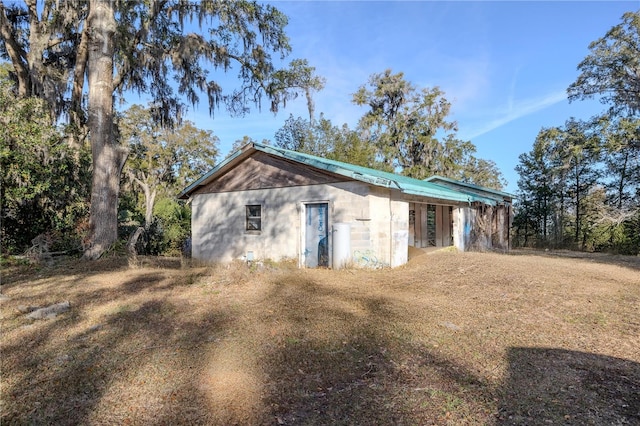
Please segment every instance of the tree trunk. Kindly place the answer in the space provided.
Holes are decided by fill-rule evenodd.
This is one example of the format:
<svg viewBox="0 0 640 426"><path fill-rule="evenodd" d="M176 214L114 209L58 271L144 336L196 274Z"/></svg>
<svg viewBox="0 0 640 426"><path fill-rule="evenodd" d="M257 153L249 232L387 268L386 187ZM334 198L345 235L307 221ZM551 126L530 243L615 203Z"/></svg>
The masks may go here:
<svg viewBox="0 0 640 426"><path fill-rule="evenodd" d="M126 246L128 263L130 267L138 267L138 262L136 245L138 240L140 236L144 231L144 227L138 227L130 236Z"/></svg>
<svg viewBox="0 0 640 426"><path fill-rule="evenodd" d="M617 206L618 210L622 210L624 192L626 176L626 172L629 154L627 150L624 155L624 160L622 168L621 173L620 179L618 187L618 201Z"/></svg>
<svg viewBox="0 0 640 426"><path fill-rule="evenodd" d="M575 233L574 240L576 245L580 244L580 203L580 185L579 172L576 166L576 170L575 195L576 196L575 203L575 209L576 207L575 216Z"/></svg>
<svg viewBox="0 0 640 426"><path fill-rule="evenodd" d="M112 0L91 0L87 26L89 33L89 56L87 65L89 94L88 103L88 125L92 150L93 168L90 214L90 233L89 244L84 253L85 259L98 259L117 239L117 211L121 172L127 157L127 150L116 144L113 129L113 65L114 45L113 41L116 25Z"/></svg>
<svg viewBox="0 0 640 426"><path fill-rule="evenodd" d="M86 136L86 119L82 107L83 91L85 75L89 51L88 53L89 34L86 28L84 28L81 35L81 40L77 50L76 63L74 69L74 75L69 112L69 123L73 130L69 136L69 145L76 149L80 147L82 136Z"/></svg>
<svg viewBox="0 0 640 426"><path fill-rule="evenodd" d="M0 34L5 42L5 47L7 54L12 61L18 82L17 88L19 97L24 98L29 96L29 75L26 60L26 53L12 35L12 32L10 24L6 17L4 5L0 1Z"/></svg>
<svg viewBox="0 0 640 426"><path fill-rule="evenodd" d="M153 219L153 210L157 193L157 189L153 189L148 195L146 199L145 218L145 226L147 230L150 227Z"/></svg>
<svg viewBox="0 0 640 426"><path fill-rule="evenodd" d="M138 178L135 174L129 171L129 176L131 180L137 184L142 190L144 194L145 200L145 215L144 230L148 231L151 225L153 218L153 208L155 203L155 199L157 195L157 188L152 190L150 184ZM146 180L143 173L142 178Z"/></svg>

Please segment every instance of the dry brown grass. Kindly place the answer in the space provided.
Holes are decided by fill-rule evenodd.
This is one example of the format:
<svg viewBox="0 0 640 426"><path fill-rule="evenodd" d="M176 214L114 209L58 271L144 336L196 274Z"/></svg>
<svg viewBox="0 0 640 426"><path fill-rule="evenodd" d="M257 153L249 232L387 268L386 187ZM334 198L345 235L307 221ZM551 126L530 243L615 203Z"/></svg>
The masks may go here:
<svg viewBox="0 0 640 426"><path fill-rule="evenodd" d="M181 267L179 262L146 259L138 269L128 269L124 260L110 259L89 264L69 260L45 269L10 267L3 274L0 346L2 367L0 424L249 424L323 425L332 424L492 424L496 425L567 424L640 424L640 263L637 258L528 253L513 255L435 252L416 257L407 266L392 270L364 271L297 270L285 264L260 268L237 264L230 267ZM70 300L71 311L49 320L32 322L17 311L18 305L45 305Z"/></svg>

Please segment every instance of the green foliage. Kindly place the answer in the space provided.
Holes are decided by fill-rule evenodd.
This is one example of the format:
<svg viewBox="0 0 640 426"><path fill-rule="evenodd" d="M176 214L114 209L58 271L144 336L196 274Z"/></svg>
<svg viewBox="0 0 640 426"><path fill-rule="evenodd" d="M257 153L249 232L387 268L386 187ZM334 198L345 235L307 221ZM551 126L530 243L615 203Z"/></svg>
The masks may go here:
<svg viewBox="0 0 640 426"><path fill-rule="evenodd" d="M270 108L274 111L301 92L313 91L322 87L323 82L305 60L294 59L287 68L278 69L272 55L281 60L291 52L291 46L284 30L289 19L274 6L245 0L184 2L179 0L160 2L125 1L113 3L115 23L114 94L121 98L132 91L151 95L154 118L161 123L170 124L178 122L186 103L195 104L205 95L212 111L221 104L233 113L245 114L250 103L260 106L264 96L271 103ZM90 32L89 2L48 2L35 13L29 13L29 3L10 2L7 6L0 2L0 12L6 20L7 32L3 31L0 46L0 57L11 60L14 66L20 95L46 98L54 115L61 116L72 108L81 109L87 57L86 42ZM227 72L233 68L238 77L236 87L223 87L216 71ZM72 90L75 83L80 90Z"/></svg>
<svg viewBox="0 0 640 426"><path fill-rule="evenodd" d="M613 27L601 38L589 44L590 53L578 66L580 74L574 83L568 87L569 100L586 99L601 95L601 101L611 104L611 113L618 114L624 111L633 114L640 113L640 93L638 89L640 82L640 11L628 12L623 15L621 23Z"/></svg>
<svg viewBox="0 0 640 426"><path fill-rule="evenodd" d="M227 153L227 157L240 149L246 145L250 143L258 143L254 139L246 135L244 135L242 139L238 139L233 143L231 148L229 152ZM263 139L260 144L266 145L270 145L271 141L267 139Z"/></svg>
<svg viewBox="0 0 640 426"><path fill-rule="evenodd" d="M376 146L378 156L393 170L399 170L404 174L418 178L423 178L436 173L435 161L442 146L438 140L439 135L451 135L456 129L456 123L447 121L451 105L444 97L439 88L426 88L419 90L406 80L403 73L393 74L390 69L382 73L371 75L368 86L361 86L353 96L353 102L357 105L370 107L359 122L359 126L366 138Z"/></svg>
<svg viewBox="0 0 640 426"><path fill-rule="evenodd" d="M476 148L471 142L458 140L455 136L456 124L446 120L451 106L438 88L419 90L405 80L403 73L393 74L388 70L381 74L373 75L369 82L370 89L363 85L353 96L353 102L359 105L368 105L371 109L360 119L358 130L350 130L346 124L341 127L335 126L321 115L319 120L306 120L301 117L289 117L275 135L276 145L284 148L316 155L326 158L403 174L414 178L423 179L435 174L501 190L505 183L495 163L475 157Z"/></svg>
<svg viewBox="0 0 640 426"><path fill-rule="evenodd" d="M191 209L184 203L171 198L163 198L157 202L154 208L154 221L149 231L148 242L148 254L161 255L177 256L182 253L185 243L189 239L191 230Z"/></svg>
<svg viewBox="0 0 640 426"><path fill-rule="evenodd" d="M636 232L632 218L640 210L638 154L631 146L627 119L623 120L626 125L611 125L610 117L597 117L588 123L570 119L561 127L542 129L537 136L532 151L521 155L516 171L520 174L518 200L513 226L516 237L515 245L576 248L584 250L606 250L636 255L640 247L632 245L637 238L624 232Z"/></svg>
<svg viewBox="0 0 640 426"><path fill-rule="evenodd" d="M281 100L278 96L272 101L277 103L281 102L286 106L287 99L298 94L290 89L298 89L303 91L307 100L307 106L309 113L310 121L314 121L314 110L315 110L312 93L323 89L326 82L324 78L315 75L315 67L309 66L307 59L296 59L291 62L288 69L280 70L275 72L273 81L268 91L278 94L284 94Z"/></svg>
<svg viewBox="0 0 640 426"><path fill-rule="evenodd" d="M398 171L405 175L420 179L435 175L453 178L467 182L501 189L504 181L494 162L479 159L474 156L476 149L472 142L456 139L457 123L448 120L451 104L444 98L444 94L438 87L418 89L405 79L403 73L393 74L390 69L382 73L371 75L368 86L361 86L353 96L353 102L357 105L366 106L370 108L359 121L359 126L361 137L375 147L376 159L383 164L382 168L388 171Z"/></svg>
<svg viewBox="0 0 640 426"><path fill-rule="evenodd" d="M635 255L640 255L640 209L638 209L633 217L623 222L620 226L619 234L616 234L616 240L617 244L613 247L617 247L620 253L623 253Z"/></svg>
<svg viewBox="0 0 640 426"><path fill-rule="evenodd" d="M92 0L88 2L46 2L36 7L29 2L5 4L0 2L1 33L0 57L12 60L19 98L34 96L45 100L51 117L69 120L70 128L82 130L84 135L90 134L93 171L92 193L102 195L92 201L90 212L90 235L85 256L88 260L98 258L116 239L117 213L114 205L119 197L118 177L126 156L112 131L113 99L124 99L133 92L148 94L152 99L150 113L153 121L163 127L173 127L179 124L187 104L195 105L205 95L211 114L222 104L231 114L244 115L252 104L260 108L265 97L273 112L301 92L307 94L322 87L322 80L313 75L314 69L302 60L293 61L290 67L279 70L272 54L282 61L292 50L284 30L288 18L273 6L246 0L224 1L205 0L196 2L177 0L158 2L104 2ZM219 75L233 69L237 74L237 83L223 86ZM146 211L151 212L155 195L147 183L146 204ZM102 88L91 87L85 104L85 81ZM198 173L198 164L192 164L192 173ZM148 212L144 219L151 221Z"/></svg>
<svg viewBox="0 0 640 426"><path fill-rule="evenodd" d="M605 184L608 190L608 200L610 204L614 205L620 210L625 210L640 204L640 117L620 117L605 115L597 119L598 130L603 136L603 142L602 151L607 179Z"/></svg>
<svg viewBox="0 0 640 426"><path fill-rule="evenodd" d="M630 12L623 15L621 24L615 26L602 37L589 45L590 53L578 66L579 76L568 88L569 100L594 98L598 94L610 107L607 112L586 122L570 119L561 127L541 130L531 152L520 156L520 163L516 168L519 174L519 202L514 220L515 244L546 246L551 245L589 250L604 250L637 255L640 251L640 93L638 89L640 68L640 12Z"/></svg>
<svg viewBox="0 0 640 426"><path fill-rule="evenodd" d="M179 254L182 245L190 231L190 214L188 208L174 200L180 190L212 168L215 164L218 153L218 138L209 131L197 129L192 123L185 121L175 128L169 129L162 127L153 119L151 110L135 104L122 114L118 121L121 141L129 147L129 157L123 172L123 189L120 201L120 223L125 226L121 229L125 238L139 226L144 226L145 234L138 247L140 253L155 254Z"/></svg>
<svg viewBox="0 0 640 426"><path fill-rule="evenodd" d="M31 240L40 234L48 233L54 245L50 248L56 250L79 249L82 236L77 230L87 213L89 178L86 173L90 163L89 153L84 149L77 150L69 147L62 135L52 124L46 103L41 99L33 98L18 99L14 94L13 86L7 77L7 66L0 69L0 132L1 196L2 244L4 253L21 253L31 245Z"/></svg>
<svg viewBox="0 0 640 426"><path fill-rule="evenodd" d="M319 120L309 121L300 117L294 118L291 114L281 129L276 132L275 139L275 145L283 148L311 154L334 160L346 162L367 167L381 167L382 165L375 160L375 147L368 142L362 139L357 132L352 130L345 124L341 127L335 126L321 115Z"/></svg>
<svg viewBox="0 0 640 426"><path fill-rule="evenodd" d="M173 195L206 172L214 166L218 155L218 139L212 132L196 128L192 122L185 121L175 128L171 129L163 127L153 118L152 109L134 105L119 116L118 125L121 140L129 149L129 155L123 173L129 184L138 185L140 190L147 186L150 190L155 189L162 195Z"/></svg>

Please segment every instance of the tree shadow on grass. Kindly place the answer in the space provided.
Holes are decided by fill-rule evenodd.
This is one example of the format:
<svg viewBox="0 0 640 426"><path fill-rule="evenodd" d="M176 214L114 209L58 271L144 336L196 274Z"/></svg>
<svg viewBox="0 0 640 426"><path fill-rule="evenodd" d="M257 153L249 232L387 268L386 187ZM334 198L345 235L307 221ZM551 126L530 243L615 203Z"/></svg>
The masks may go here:
<svg viewBox="0 0 640 426"><path fill-rule="evenodd" d="M398 319L394 304L384 297L363 294L355 296L348 291L336 291L335 287L328 289L310 280L299 281L284 279L271 295L269 304L278 314L277 319L290 325L283 335L277 336L261 357L261 364L265 366L269 384L265 398L266 405L271 408L274 424L297 425L345 425L364 424L369 425L436 424L464 419L466 415L478 410L487 412L493 392L490 386L468 371L464 366L446 359L424 344L416 344L402 328L390 326Z"/></svg>
<svg viewBox="0 0 640 426"><path fill-rule="evenodd" d="M92 423L177 424L321 425L482 424L509 425L566 424L640 424L640 365L628 360L560 349L510 348L507 353L508 373L503 383L489 382L468 367L462 357L454 358L423 341L419 343L404 325L414 321L392 297L354 287L327 286L298 271L275 276L260 302L247 306L213 298L206 299L206 307L178 297L171 303L166 295L189 281L163 281L163 276L145 272L140 288L132 281L78 301L69 314L25 328L20 339L2 345L2 370L15 372L10 383L3 384L3 424L82 424ZM94 305L114 297L119 301L96 328L82 321L82 313L74 313L75 306ZM144 302L127 304L132 292L149 292ZM153 382L140 385L141 378Z"/></svg>
<svg viewBox="0 0 640 426"><path fill-rule="evenodd" d="M539 425L554 424L577 425L640 425L640 364L629 360L577 351L549 348L527 348L515 347L508 350L509 373L504 384L504 396L500 405L499 425Z"/></svg>
<svg viewBox="0 0 640 426"><path fill-rule="evenodd" d="M49 264L45 263L13 266L2 270L0 283L3 291L15 285L27 283L35 279L74 275L79 280L85 279L91 276L110 272L123 271L131 269L126 256L108 256L94 261L88 261L77 258L67 257L57 259ZM173 270L182 268L182 259L175 257L175 258L156 256L138 256L138 268L168 269Z"/></svg>
<svg viewBox="0 0 640 426"><path fill-rule="evenodd" d="M531 425L562 424L569 425L640 424L640 364L632 361L588 353L550 348L509 348L507 354L508 373L503 382L489 381L455 358L442 354L434 347L412 341L412 336L396 324L412 319L398 317L398 306L385 297L336 291L309 280L292 280L282 283L271 295L280 319L291 324L286 334L263 354L262 362L268 370L269 386L266 399L278 424L314 425L335 424L468 424Z"/></svg>
<svg viewBox="0 0 640 426"><path fill-rule="evenodd" d="M110 314L104 323L77 333L72 333L65 339L58 338L75 324L76 316L67 314L45 323L35 323L27 328L24 341L2 345L2 370L19 371L18 379L5 387L2 397L11 402L3 407L1 424L47 424L66 425L85 424L98 421L113 424L122 421L136 421L136 412L112 410L106 414L101 406L106 396L111 406L118 397L113 388L128 383L138 374L154 367L156 363L164 361L162 355L175 358L172 365L183 366L182 356L188 355L189 369L199 370L199 360L206 359L206 343L210 336L225 330L230 315L223 311L212 311L189 322L175 322L171 315L181 308L165 300L153 299L137 307L126 307ZM159 393L156 398L164 398L169 402L175 399L171 384L166 386L170 391L161 389L162 382L157 387L153 384L144 391ZM121 397L135 398L136 390L131 386ZM197 389L193 388L189 396L193 400L197 399ZM100 412L103 418L96 418L96 412ZM142 412L149 407L138 407Z"/></svg>

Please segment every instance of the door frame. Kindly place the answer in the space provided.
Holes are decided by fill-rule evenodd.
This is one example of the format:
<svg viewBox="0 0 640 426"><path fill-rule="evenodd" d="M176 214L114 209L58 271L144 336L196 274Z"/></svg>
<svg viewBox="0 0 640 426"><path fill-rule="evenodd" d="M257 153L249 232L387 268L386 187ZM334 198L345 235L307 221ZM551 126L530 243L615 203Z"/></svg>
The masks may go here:
<svg viewBox="0 0 640 426"><path fill-rule="evenodd" d="M305 261L306 239L306 210L308 205L323 204L327 204L327 221L326 221L328 253L328 267L332 268L332 231L331 233L332 225L332 216L331 211L333 207L330 200L322 199L324 200L315 200L303 201L298 204L300 233L298 256L298 266L302 268L306 268Z"/></svg>

